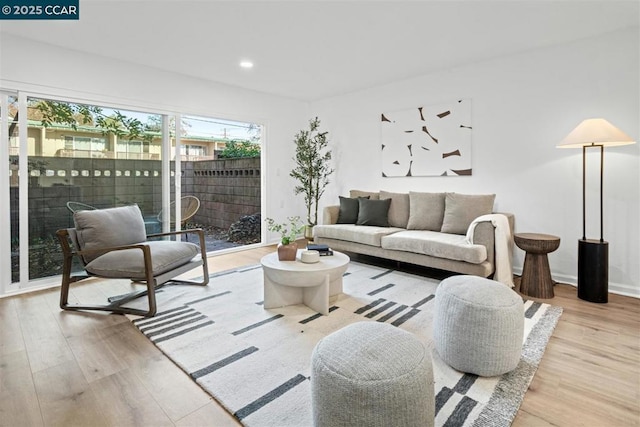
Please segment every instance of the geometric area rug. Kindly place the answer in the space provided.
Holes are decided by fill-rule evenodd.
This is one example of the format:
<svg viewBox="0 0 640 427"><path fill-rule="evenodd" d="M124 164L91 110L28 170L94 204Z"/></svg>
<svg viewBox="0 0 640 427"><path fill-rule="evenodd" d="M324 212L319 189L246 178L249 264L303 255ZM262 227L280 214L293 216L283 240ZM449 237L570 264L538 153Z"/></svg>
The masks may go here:
<svg viewBox="0 0 640 427"><path fill-rule="evenodd" d="M310 363L312 350L321 338L351 323L365 321L385 322L410 332L423 342L432 355L434 371L436 403L435 426L510 426L515 416L542 357L549 339L562 313L562 308L526 300L523 309L525 331L521 360L515 370L501 376L486 378L458 372L442 362L432 344L433 297L439 281L395 270L351 262L343 278L343 294L331 302L329 316L322 316L302 304L274 309L263 309L263 275L261 266L257 265L214 274L207 287L168 285L156 291L158 312L154 318L128 316L135 326L167 356L245 426L312 426L312 416L310 384Z"/></svg>

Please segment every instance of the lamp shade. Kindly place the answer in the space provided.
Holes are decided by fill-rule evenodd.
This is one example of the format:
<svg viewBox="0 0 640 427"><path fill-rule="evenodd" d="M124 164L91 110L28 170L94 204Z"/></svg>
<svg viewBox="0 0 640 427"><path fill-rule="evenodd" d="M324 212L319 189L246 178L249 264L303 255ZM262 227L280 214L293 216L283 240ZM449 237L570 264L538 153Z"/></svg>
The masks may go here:
<svg viewBox="0 0 640 427"><path fill-rule="evenodd" d="M585 146L596 145L608 146L627 145L636 143L633 139L604 119L600 118L594 118L582 121L576 128L557 145L558 148L577 148Z"/></svg>

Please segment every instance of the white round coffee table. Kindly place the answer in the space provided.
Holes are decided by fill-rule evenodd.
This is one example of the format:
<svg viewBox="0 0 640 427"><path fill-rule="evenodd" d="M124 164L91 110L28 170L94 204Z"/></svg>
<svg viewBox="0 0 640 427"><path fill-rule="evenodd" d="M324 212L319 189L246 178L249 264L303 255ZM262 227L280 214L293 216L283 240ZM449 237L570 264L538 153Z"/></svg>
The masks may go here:
<svg viewBox="0 0 640 427"><path fill-rule="evenodd" d="M300 261L300 250L298 252L296 261L279 261L277 253L268 254L261 259L264 277L264 308L268 309L303 303L314 310L324 315L328 315L330 298L342 293L342 277L347 268L350 260L348 256L335 250L333 256L322 256L317 263L307 264Z"/></svg>

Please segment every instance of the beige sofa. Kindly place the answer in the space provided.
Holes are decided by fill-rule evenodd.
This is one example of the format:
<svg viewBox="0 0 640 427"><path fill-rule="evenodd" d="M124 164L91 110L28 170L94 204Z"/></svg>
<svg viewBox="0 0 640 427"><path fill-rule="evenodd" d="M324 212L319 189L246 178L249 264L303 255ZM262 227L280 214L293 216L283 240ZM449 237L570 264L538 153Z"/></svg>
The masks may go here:
<svg viewBox="0 0 640 427"><path fill-rule="evenodd" d="M431 193L411 192L407 193L375 192L352 190L349 198L340 198L341 205L326 206L323 210L323 223L314 227L314 242L327 244L335 250L369 255L458 273L489 277L495 272L495 227L489 219L475 223L470 234L469 227L477 217L493 213L494 195L468 195L456 193ZM506 217L510 235L513 231L514 219L513 214L501 214ZM353 212L348 210L357 202L359 206L358 217L353 224ZM379 215L372 220L366 216L373 211ZM384 224L385 204L388 224Z"/></svg>

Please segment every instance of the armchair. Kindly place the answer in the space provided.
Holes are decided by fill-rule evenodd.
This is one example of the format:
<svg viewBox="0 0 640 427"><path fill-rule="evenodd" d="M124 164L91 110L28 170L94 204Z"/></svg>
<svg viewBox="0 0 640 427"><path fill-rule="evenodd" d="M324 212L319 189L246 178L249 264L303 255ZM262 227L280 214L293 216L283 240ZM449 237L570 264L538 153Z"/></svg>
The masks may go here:
<svg viewBox="0 0 640 427"><path fill-rule="evenodd" d="M143 216L137 204L116 208L78 211L73 214L75 228L57 230L57 236L61 245L64 259L60 300L60 308L67 310L98 310L141 315L149 317L154 316L156 312L155 290L168 283L199 285L207 285L209 280L204 234L201 229L146 235ZM90 277L97 277L113 279L127 279L147 285L145 290L108 298L108 304L100 305L68 304L70 284ZM168 240L148 240L167 237L195 232L199 237L200 246L187 242ZM174 279L179 275L202 266L203 276L201 281L188 281ZM126 303L144 295L148 297L148 310L144 310L121 306ZM84 267L86 274L80 275L72 275L72 264L74 257L78 257Z"/></svg>

